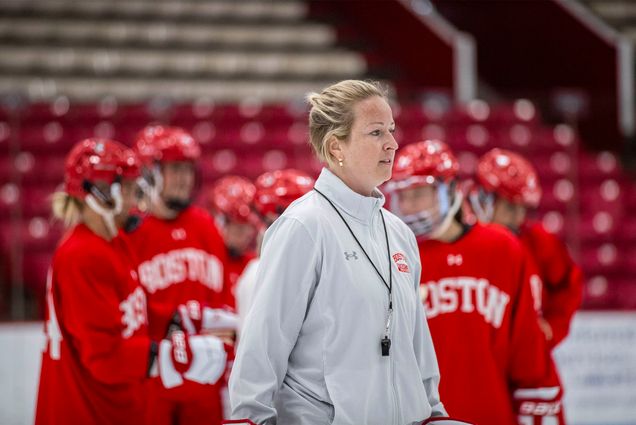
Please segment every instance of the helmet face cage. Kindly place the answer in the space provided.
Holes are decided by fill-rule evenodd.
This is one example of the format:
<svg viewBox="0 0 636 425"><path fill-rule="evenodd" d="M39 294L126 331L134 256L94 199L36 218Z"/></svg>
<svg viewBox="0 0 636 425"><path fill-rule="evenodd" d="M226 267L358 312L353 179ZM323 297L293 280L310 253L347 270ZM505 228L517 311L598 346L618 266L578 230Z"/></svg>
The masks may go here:
<svg viewBox="0 0 636 425"><path fill-rule="evenodd" d="M82 183L84 191L87 193L87 197L90 196L97 200L107 208L112 209L121 209L121 199L115 196L115 192L121 195L121 184L122 178L119 174L112 183L106 183L108 187L106 190L97 183L86 179Z"/></svg>
<svg viewBox="0 0 636 425"><path fill-rule="evenodd" d="M457 189L456 178L459 168L459 164L452 151L446 143L438 140L425 140L405 146L398 155L394 169L394 180L387 184L387 190L396 194L391 200L392 209L413 231L419 239L435 238L438 234L444 233L452 221L461 204L461 194ZM400 210L398 197L400 191L420 186L429 186L434 188L437 201L435 207L409 214L405 214Z"/></svg>
<svg viewBox="0 0 636 425"><path fill-rule="evenodd" d="M457 206L461 203L461 195L456 190L456 183L454 180L447 182L437 179L431 185L435 190L437 201L435 207L409 214L406 214L401 211L399 204L399 191L405 190L419 186L413 185L400 188L394 190L395 196L391 196L391 208L393 212L405 222L414 233L418 239L428 239L441 232L445 231L446 223L450 224L450 222L458 210Z"/></svg>

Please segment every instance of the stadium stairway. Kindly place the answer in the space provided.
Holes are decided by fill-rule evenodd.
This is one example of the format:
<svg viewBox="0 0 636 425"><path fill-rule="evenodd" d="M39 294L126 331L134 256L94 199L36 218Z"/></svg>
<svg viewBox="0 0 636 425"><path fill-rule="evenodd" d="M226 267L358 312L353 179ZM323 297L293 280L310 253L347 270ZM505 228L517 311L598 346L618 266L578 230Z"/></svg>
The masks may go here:
<svg viewBox="0 0 636 425"><path fill-rule="evenodd" d="M78 2L71 0L33 0L24 2L0 1L0 92L23 91L33 100L50 100L61 94L83 101L95 101L107 94L116 96L121 102L149 99L159 95L179 100L206 97L223 102L255 97L265 101L281 101L301 96L309 89L318 89L335 80L366 76L366 62L360 55L337 46L335 31L327 25L307 21L308 6L301 0L245 1L222 0L208 1L186 0L177 2L164 0L89 0Z"/></svg>

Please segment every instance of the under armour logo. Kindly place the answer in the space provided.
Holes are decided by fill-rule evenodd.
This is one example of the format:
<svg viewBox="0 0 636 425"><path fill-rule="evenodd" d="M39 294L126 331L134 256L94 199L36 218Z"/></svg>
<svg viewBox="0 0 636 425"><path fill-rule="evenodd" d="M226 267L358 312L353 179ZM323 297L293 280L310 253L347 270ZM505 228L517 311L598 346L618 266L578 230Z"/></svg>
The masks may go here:
<svg viewBox="0 0 636 425"><path fill-rule="evenodd" d="M177 228L172 231L171 235L174 240L185 240L187 236L186 231L182 228Z"/></svg>
<svg viewBox="0 0 636 425"><path fill-rule="evenodd" d="M350 259L358 260L358 257L356 252L355 251L349 252L351 253L345 251L344 253L346 261L352 260Z"/></svg>
<svg viewBox="0 0 636 425"><path fill-rule="evenodd" d="M456 266L462 265L463 261L463 258L461 254L455 255L449 254L447 257L447 263L449 266L458 265Z"/></svg>

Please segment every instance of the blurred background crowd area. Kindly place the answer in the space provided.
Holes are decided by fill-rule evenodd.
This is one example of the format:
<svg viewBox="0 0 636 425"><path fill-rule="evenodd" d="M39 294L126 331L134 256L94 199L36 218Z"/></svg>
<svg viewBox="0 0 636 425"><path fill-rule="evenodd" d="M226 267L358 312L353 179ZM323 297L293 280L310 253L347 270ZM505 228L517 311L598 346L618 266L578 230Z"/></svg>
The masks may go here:
<svg viewBox="0 0 636 425"><path fill-rule="evenodd" d="M49 196L62 181L64 157L74 143L90 136L108 137L130 145L137 131L152 122L181 126L191 132L204 148L199 170L198 203L205 206L209 186L220 176L235 174L252 178L267 170L295 167L317 175L320 169L308 146L306 94L343 79L378 79L390 89L398 140L402 145L429 138L445 140L459 155L462 175L470 178L479 155L497 146L523 153L537 168L544 194L537 215L547 229L563 238L586 274L583 309L636 310L636 181L634 177L634 42L636 38L636 3L628 0L500 0L395 0L373 1L301 0L0 0L0 319L7 320L41 319L47 270L62 228L51 220Z"/></svg>

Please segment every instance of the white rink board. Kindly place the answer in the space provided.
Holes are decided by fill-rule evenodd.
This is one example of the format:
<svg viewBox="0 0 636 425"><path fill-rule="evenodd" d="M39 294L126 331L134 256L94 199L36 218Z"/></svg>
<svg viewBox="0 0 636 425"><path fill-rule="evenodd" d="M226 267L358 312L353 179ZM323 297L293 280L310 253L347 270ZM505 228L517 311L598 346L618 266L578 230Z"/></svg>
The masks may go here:
<svg viewBox="0 0 636 425"><path fill-rule="evenodd" d="M569 425L636 425L636 312L583 312L575 317L570 336L557 350L556 355L566 389L566 412ZM42 322L21 324L0 324L0 425L27 425L33 422L41 353L43 345Z"/></svg>
<svg viewBox="0 0 636 425"><path fill-rule="evenodd" d="M23 425L32 424L34 420L34 413L42 349L44 345L43 323L16 323L0 325L0 425Z"/></svg>
<svg viewBox="0 0 636 425"><path fill-rule="evenodd" d="M565 387L565 404L568 423L579 425L636 425L636 312L588 312L578 314L573 321L570 334L564 343L555 349L555 356Z"/></svg>

